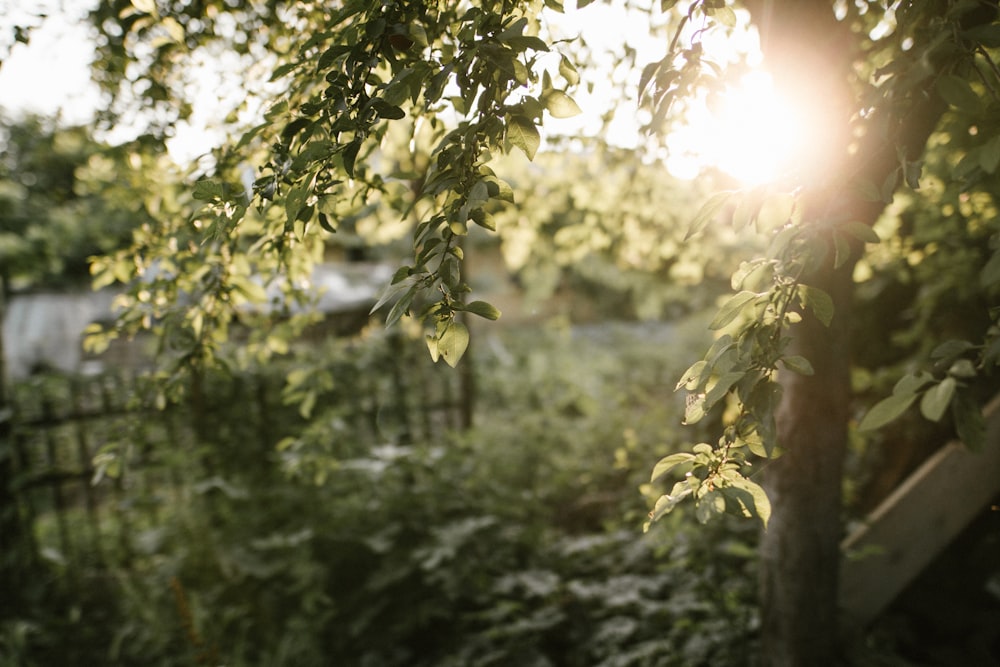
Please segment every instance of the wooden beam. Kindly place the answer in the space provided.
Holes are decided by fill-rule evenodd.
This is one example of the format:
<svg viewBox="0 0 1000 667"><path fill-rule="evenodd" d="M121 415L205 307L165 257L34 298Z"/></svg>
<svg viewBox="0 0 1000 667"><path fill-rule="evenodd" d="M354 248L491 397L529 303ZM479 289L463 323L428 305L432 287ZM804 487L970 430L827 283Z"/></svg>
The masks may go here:
<svg viewBox="0 0 1000 667"><path fill-rule="evenodd" d="M932 456L872 512L862 526L853 531L842 543L839 604L847 622L854 627L863 627L875 619L905 588L1000 492L1000 397L996 397L984 410L987 423L987 437L982 452L973 452L960 442L949 443Z"/></svg>

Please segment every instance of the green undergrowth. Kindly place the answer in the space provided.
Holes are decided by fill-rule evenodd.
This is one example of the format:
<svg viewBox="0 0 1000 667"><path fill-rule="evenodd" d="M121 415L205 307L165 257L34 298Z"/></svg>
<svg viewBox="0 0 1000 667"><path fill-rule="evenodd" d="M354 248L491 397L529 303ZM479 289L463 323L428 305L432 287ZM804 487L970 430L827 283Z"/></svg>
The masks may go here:
<svg viewBox="0 0 1000 667"><path fill-rule="evenodd" d="M21 617L6 623L0 636L0 664L432 666L544 665L591 666L749 664L757 623L754 595L756 524L735 519L702 526L681 511L641 533L650 502L641 490L655 461L699 435L680 425L684 405L672 388L691 355L691 335L683 326L611 325L583 329L554 326L478 336L468 358L475 395L473 425L466 429L439 429L433 437L386 428L365 444L334 395L352 383L385 372L385 358L396 354L384 335L371 335L362 349L330 346L311 366L338 370L314 397L308 420L293 406L273 405L266 430L276 446L264 451L247 402L227 399L206 380L201 446L213 454L196 466L186 457L170 457L176 484L154 522L137 520L127 551L105 568L86 568L72 584L50 560L39 566L48 583Z"/></svg>

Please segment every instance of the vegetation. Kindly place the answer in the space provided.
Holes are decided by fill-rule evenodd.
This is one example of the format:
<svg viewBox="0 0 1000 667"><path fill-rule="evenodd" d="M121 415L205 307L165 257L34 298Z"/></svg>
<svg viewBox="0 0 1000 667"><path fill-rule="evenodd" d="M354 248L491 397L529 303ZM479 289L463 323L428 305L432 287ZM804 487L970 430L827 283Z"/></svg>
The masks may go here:
<svg viewBox="0 0 1000 667"><path fill-rule="evenodd" d="M267 386L266 413L247 420L254 376L245 376L239 395L224 373L204 378L205 409L212 417L195 442L154 447L146 460L132 459L120 508L104 546L128 545L127 551L104 555L106 570L96 554L77 555L79 589L66 576L34 589L32 611L6 627L1 652L6 664L299 664L460 665L471 664L686 665L710 659L743 665L755 625L753 571L756 531L750 523L718 525L704 532L678 515L670 531L639 537L647 506L635 489L646 479L649 460L681 446L679 432L664 425L677 422L681 409L668 384L679 369L643 331L605 326L587 336L556 330L502 335L476 355L482 402L472 429L415 438L411 446L376 445L357 428L316 436L317 422L303 419L279 399L283 374L276 368L256 377ZM359 393L353 377L385 378L381 369L399 352L388 336L374 334L363 341L333 343L310 357L344 381L321 396L324 423L334 424L345 393ZM258 449L260 424L290 438L281 448ZM52 574L61 567L56 536L39 533ZM675 346L691 345L692 331L671 333ZM160 470L170 471L179 479L149 484ZM152 518L149 499L168 497ZM410 368L433 371L424 355ZM131 526L128 536L112 537L123 526ZM97 489L116 483L105 476Z"/></svg>
<svg viewBox="0 0 1000 667"><path fill-rule="evenodd" d="M156 330L166 342L165 396L174 397L208 362L261 363L283 353L309 320L253 308L269 298L259 276L293 304L331 239L345 233L395 239L408 231L412 248L378 305L390 326L422 325L430 357L456 367L470 348L470 317L497 319L498 308L471 294L474 230L496 231L530 283L545 282L537 254L631 294L637 312L652 313L676 298L650 286L667 279L730 276L731 295L720 304L702 360L690 359L676 386L689 392L684 412L691 445L649 466L654 482L665 484L652 507L651 521L662 521L692 500L694 516L705 522L731 514L758 517L766 527L761 546L761 646L764 665L832 664L838 654L836 594L847 444L897 420L911 408L976 448L985 437L979 406L994 390L1000 335L995 308L1000 272L993 183L1000 153L995 124L1000 74L993 51L1000 43L996 4L971 0L901 3L669 1L631 8L630 22L661 36L664 52L652 62L641 62L627 41L615 62L636 75L609 77L640 109L638 121L655 146L703 93L713 99L734 70L713 62L707 38L753 24L778 87L826 105L811 110L823 132L797 167L769 187L715 192L697 213L671 216L645 168L656 164L656 150L636 149L627 161L603 140L554 141L544 128L581 111L577 101L600 57L585 44L554 34L561 3L488 0L470 5L423 2L198 2L120 1L100 4L92 16L104 39L98 69L118 106L135 99L156 112L158 131L191 111L181 73L188 56L225 48L270 68L270 82L251 89L271 101L233 143L219 150L190 192L198 206L159 212L155 188L139 198L156 223L140 229L131 248L97 259L91 267L98 284L127 283L131 297L119 331ZM582 190L545 184L535 174L559 151L631 171ZM331 378L312 363L289 375L288 395L310 416ZM726 238L749 253L713 262L713 243ZM227 340L238 322L255 333L235 358ZM526 179L499 157L502 153L532 160ZM545 427L533 436L543 443L561 434ZM489 524L461 523L466 538ZM700 273L673 269L693 265L712 267ZM490 459L478 449L462 460ZM602 137L614 113L601 116Z"/></svg>

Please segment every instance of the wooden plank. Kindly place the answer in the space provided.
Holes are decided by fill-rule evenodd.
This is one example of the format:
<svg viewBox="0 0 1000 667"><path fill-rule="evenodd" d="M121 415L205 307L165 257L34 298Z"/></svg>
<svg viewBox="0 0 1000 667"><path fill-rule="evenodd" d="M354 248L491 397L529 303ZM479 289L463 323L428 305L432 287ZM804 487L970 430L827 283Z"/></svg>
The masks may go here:
<svg viewBox="0 0 1000 667"><path fill-rule="evenodd" d="M871 513L865 522L841 543L843 556L840 575L840 607L848 622L857 627L866 625L876 618L905 588L1000 492L1000 397L996 397L984 411L987 423L986 444L981 452L972 452L960 442L949 443L932 456Z"/></svg>

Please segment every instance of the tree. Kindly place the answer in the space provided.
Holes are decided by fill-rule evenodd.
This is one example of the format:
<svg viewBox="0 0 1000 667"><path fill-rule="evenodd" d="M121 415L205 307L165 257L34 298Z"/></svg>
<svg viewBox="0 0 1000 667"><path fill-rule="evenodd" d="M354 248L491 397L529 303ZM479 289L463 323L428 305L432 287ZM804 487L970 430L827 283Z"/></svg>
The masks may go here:
<svg viewBox="0 0 1000 667"><path fill-rule="evenodd" d="M585 69L568 44L547 39L541 2L490 0L474 5L410 2L175 3L132 0L102 4L94 16L105 37L105 82L117 87L129 62L143 62L144 94L156 106L178 94L171 65L209 42L235 44L241 52L269 58L279 93L261 121L224 152L192 192L203 205L193 218L165 224L129 252L94 266L99 280L113 280L113 268L167 266L171 282L153 280L168 298L149 298L149 280L136 290L134 326L154 320L178 336L185 360L205 361L219 354L221 337L242 303L264 297L250 276L285 272L292 287L319 254L325 236L364 210L392 211L412 222L414 257L397 272L383 299L390 325L409 312L427 323L430 354L455 366L470 340L462 315L499 316L490 304L466 300L463 241L470 227L495 228L497 209L517 203L517 194L493 167L493 154L516 150L533 159L542 148L542 121L578 111L571 95ZM1000 77L990 49L1000 44L994 3L958 0L915 3L748 2L743 5L762 35L762 47L779 85L807 91L828 123L810 159L786 185L795 206L773 226L757 214L774 191L727 192L713 196L692 223L690 243L713 220L725 214L739 227L755 225L772 240L768 252L746 260L733 277L734 293L712 324L719 333L705 358L694 364L677 385L691 390L686 420L695 423L716 406L731 404L720 439L663 459L653 471L654 478L690 471L655 503L653 520L690 498L701 520L728 510L759 516L765 523L762 575L764 662L776 665L831 664L837 654L836 599L842 468L852 420L852 304L865 245L881 240L873 228L889 228L892 257L917 243L913 226L880 224L880 216L904 220L907 208L885 208L895 194L934 179L947 198L993 200L990 182L1000 155L992 125ZM860 426L878 428L919 400L922 414L938 421L950 410L957 433L974 445L982 431L976 400L998 355L994 312L927 359L927 371L906 373L891 395L873 406ZM700 40L706 31L732 28L738 18L733 5L716 0L662 1L672 35L665 57L642 68L639 80L649 133L661 133L700 89L718 90L719 78ZM974 249L977 296L996 295L1000 258L982 245L984 228L996 233L983 205L964 216L956 245ZM766 495L746 464L780 455L765 465ZM244 161L257 167L251 189L238 183ZM917 216L924 191L898 198ZM558 0L546 0L545 11L561 11ZM188 298L177 307L178 283Z"/></svg>

